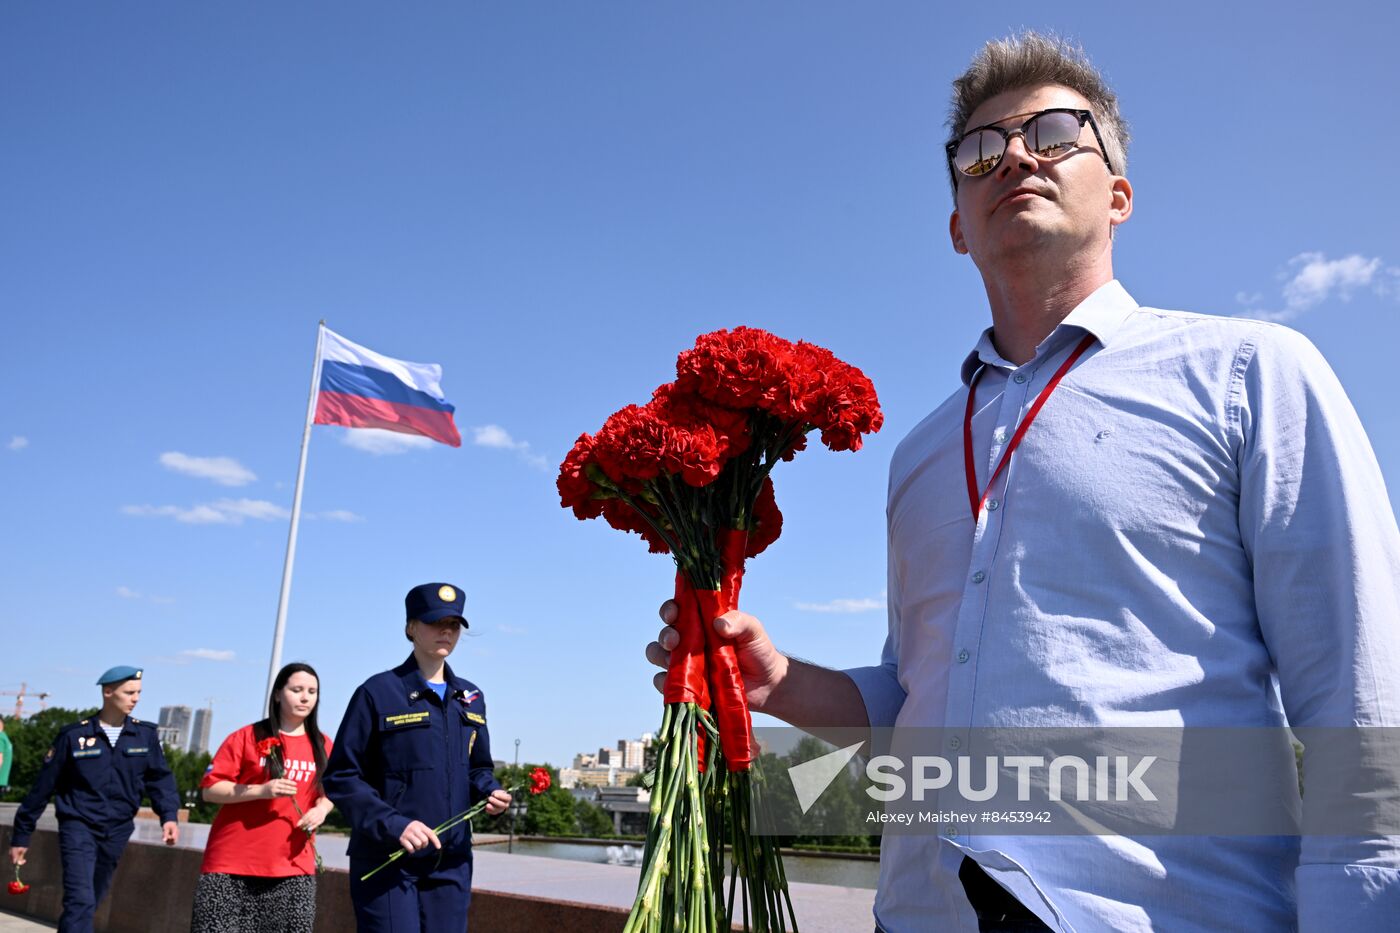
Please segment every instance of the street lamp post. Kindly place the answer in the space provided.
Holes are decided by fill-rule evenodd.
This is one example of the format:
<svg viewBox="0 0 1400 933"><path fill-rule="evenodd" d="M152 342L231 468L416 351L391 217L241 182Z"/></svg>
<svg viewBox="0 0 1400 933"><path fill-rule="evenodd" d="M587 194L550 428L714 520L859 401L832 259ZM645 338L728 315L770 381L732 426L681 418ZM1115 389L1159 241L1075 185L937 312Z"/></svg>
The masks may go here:
<svg viewBox="0 0 1400 933"><path fill-rule="evenodd" d="M515 822L519 807L518 802L512 798L511 807L511 817L509 821L508 854L513 853L513 839ZM514 766L517 773L519 769L519 753L520 739L516 738L514 742L515 751Z"/></svg>

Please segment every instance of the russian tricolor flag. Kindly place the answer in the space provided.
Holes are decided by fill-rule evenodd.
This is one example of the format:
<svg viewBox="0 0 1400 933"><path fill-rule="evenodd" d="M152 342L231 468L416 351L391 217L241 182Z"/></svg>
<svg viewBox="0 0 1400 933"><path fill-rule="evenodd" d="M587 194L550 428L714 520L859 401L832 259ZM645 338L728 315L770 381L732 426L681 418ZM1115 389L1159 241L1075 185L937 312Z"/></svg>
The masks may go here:
<svg viewBox="0 0 1400 933"><path fill-rule="evenodd" d="M378 428L409 434L421 435L454 447L461 446L461 438L453 420L454 407L445 401L440 384L442 370L440 365L402 361L381 355L326 329L322 333L319 388L314 423L358 428Z"/></svg>

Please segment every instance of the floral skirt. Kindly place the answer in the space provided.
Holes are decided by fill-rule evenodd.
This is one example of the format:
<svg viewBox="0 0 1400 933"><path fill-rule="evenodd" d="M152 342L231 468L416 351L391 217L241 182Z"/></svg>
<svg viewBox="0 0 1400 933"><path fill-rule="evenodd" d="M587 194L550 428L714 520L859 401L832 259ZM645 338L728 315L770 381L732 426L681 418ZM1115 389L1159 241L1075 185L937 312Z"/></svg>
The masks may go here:
<svg viewBox="0 0 1400 933"><path fill-rule="evenodd" d="M214 873L201 874L196 887L191 925L192 933L312 933L315 919L316 897L316 875L303 875L275 878Z"/></svg>

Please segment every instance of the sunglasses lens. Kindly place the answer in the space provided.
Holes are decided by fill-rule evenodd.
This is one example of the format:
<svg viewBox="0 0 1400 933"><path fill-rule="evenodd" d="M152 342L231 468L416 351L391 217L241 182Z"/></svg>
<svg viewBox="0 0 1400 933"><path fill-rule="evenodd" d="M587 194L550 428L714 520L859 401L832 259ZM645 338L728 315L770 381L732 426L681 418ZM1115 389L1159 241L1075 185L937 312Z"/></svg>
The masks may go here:
<svg viewBox="0 0 1400 933"><path fill-rule="evenodd" d="M1029 121L1024 128L1026 147L1040 157L1053 157L1066 153L1077 145L1081 129L1079 119L1075 114L1060 112L1043 113Z"/></svg>
<svg viewBox="0 0 1400 933"><path fill-rule="evenodd" d="M964 175L975 176L983 175L993 170L999 162L1006 147L1005 141L1000 134L989 130L982 130L972 133L962 139L955 152L953 162L956 169Z"/></svg>

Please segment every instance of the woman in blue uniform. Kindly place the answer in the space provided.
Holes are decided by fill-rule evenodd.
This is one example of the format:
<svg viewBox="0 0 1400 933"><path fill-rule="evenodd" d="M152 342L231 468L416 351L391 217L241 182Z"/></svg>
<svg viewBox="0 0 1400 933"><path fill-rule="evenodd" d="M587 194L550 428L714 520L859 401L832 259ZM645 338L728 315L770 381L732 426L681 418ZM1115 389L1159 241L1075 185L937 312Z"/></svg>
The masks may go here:
<svg viewBox="0 0 1400 933"><path fill-rule="evenodd" d="M494 777L482 691L456 675L446 663L467 623L463 615L464 596L456 586L434 583L417 586L407 593L405 633L414 651L402 665L370 678L356 690L344 715L322 783L326 794L353 826L349 845L351 893L359 931L432 931L465 929L470 893L472 861L470 824L461 824L439 836L431 829L486 798L488 814L502 813L512 800ZM400 847L408 854L364 881L359 880Z"/></svg>

